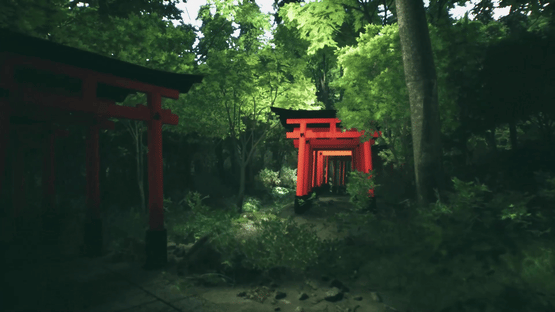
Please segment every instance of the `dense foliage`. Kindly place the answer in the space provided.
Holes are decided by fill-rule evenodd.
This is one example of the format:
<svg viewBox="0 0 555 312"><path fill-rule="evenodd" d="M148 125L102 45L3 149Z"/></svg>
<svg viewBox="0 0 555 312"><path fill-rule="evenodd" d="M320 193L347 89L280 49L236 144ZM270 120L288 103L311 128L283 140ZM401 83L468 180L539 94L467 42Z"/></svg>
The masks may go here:
<svg viewBox="0 0 555 312"><path fill-rule="evenodd" d="M555 147L554 4L549 1L500 1L500 7L511 6L510 14L495 21L492 14L493 1L472 2L473 17L452 18L449 9L470 1L430 0L426 12L437 78L444 168L449 182L448 191L437 195L436 203L419 207L414 200L413 152L409 105L395 4L372 0L276 1L274 20L253 1L209 0L199 11L200 28L183 23L175 1L142 0L112 1L27 0L0 2L0 27L159 70L206 75L204 81L176 100L162 102L181 118L179 125L163 127L165 212L169 239L179 243L192 243L209 233L227 271L239 267L264 270L282 266L301 271L316 270L346 276L369 275L377 288L395 290L410 299L411 311L555 311L555 240L551 228L555 218ZM270 110L272 106L290 109L336 109L344 127L383 132L377 143L380 151L371 176L352 172L347 187L354 209L332 217L349 234L348 240L320 241L310 227L277 217L282 209L291 209L296 187L296 151ZM147 224L147 149L146 126L140 121L116 120L115 130L100 132L102 210L110 249L129 245L129 236L142 241ZM69 125L70 136L57 142L56 160L60 168L56 179L60 210L69 224L65 237L80 238L74 225L86 219L84 128ZM26 156L29 206L40 209L40 155L31 152ZM374 186L380 208L376 214L365 212L369 200L365 191ZM145 104L145 96L136 93L117 105ZM257 233L246 237L246 227Z"/></svg>

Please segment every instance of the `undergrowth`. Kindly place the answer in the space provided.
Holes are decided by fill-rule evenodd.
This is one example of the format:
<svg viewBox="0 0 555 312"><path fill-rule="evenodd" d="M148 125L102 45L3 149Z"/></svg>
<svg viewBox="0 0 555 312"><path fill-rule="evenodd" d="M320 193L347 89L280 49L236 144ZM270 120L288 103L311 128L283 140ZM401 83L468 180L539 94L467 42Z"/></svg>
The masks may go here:
<svg viewBox="0 0 555 312"><path fill-rule="evenodd" d="M365 245L360 247L337 244L321 256L339 274L347 274L355 270L368 277L383 290L392 290L406 295L414 311L433 311L444 312L469 311L555 311L555 265L553 237L551 233L551 224L555 221L552 210L555 179L547 179L544 187L535 195L514 192L508 193L491 193L485 185L473 182L464 182L455 178L452 182L454 191L427 207L413 209L410 218L402 219L394 217L378 218L371 216L354 218L350 215L339 216L339 220L348 218L352 225L364 228Z"/></svg>

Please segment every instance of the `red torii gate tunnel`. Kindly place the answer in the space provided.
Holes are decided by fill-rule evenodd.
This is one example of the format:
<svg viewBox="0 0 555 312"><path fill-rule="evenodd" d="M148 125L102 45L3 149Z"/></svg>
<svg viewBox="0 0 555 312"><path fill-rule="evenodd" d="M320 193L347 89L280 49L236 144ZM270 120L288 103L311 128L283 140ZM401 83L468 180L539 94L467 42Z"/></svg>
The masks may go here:
<svg viewBox="0 0 555 312"><path fill-rule="evenodd" d="M320 189L325 185L333 184L334 191L344 187L346 183L347 173L352 170L368 173L372 170L372 152L371 147L375 140L371 139L362 143L360 139L365 132L354 129L342 130L340 126L340 120L335 117L336 111L298 111L275 108L271 110L280 116L282 124L292 126L285 126L290 130L286 137L294 140L294 145L298 150L297 181L295 207L296 213L302 213L309 207L301 205L299 199L306 203L312 192ZM376 131L371 135L376 139L380 134ZM368 190L369 196L374 196L374 190Z"/></svg>
<svg viewBox="0 0 555 312"><path fill-rule="evenodd" d="M7 201L2 197L2 188L7 182L13 192L11 212L6 206L0 217L3 225L14 224L16 229L9 235L0 238L0 243L9 245L21 238L20 227L26 226L24 156L31 149L43 149L43 201L42 210L45 244L52 244L57 237L48 237L47 233L55 233L59 225L59 217L56 205L54 144L57 137L68 135L63 125L81 125L88 128L86 143L86 197L88 214L83 238L88 256L99 256L102 252L102 226L100 206L99 175L99 129L113 129L114 124L108 117L123 118L146 121L148 126L149 229L146 234L146 268L156 268L164 266L167 261L167 235L164 227L163 200L162 124L178 125L178 116L161 107L162 97L177 99L180 93L186 93L194 83L201 83L203 76L161 72L51 42L6 31L0 29L0 204ZM127 107L116 105L132 93L143 92L147 95L147 106ZM11 168L13 181L6 181L6 155L12 154Z"/></svg>

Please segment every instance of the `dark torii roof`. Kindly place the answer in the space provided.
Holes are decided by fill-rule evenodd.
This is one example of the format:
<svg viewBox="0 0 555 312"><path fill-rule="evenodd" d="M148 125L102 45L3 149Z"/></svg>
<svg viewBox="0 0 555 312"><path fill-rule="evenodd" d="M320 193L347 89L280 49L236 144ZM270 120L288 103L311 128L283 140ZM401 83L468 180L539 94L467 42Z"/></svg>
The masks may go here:
<svg viewBox="0 0 555 312"><path fill-rule="evenodd" d="M202 82L203 76L199 75L180 74L156 70L125 62L112 58L86 51L66 46L45 40L9 31L4 29L0 29L0 54L4 52L9 52L20 55L40 58L80 68L87 69L149 84L170 89L177 90L181 93L187 93L193 84ZM119 102L123 101L127 95L134 93L134 90L99 84L97 94L99 98L107 98ZM67 84L72 89L70 80Z"/></svg>
<svg viewBox="0 0 555 312"><path fill-rule="evenodd" d="M279 116L282 126L289 131L293 131L296 125L292 124L287 124L287 119L315 118L337 118L337 110L292 110L279 108L275 107L271 107L272 112ZM307 127L309 128L326 127L330 126L326 124L308 124ZM340 123L337 124L340 126Z"/></svg>

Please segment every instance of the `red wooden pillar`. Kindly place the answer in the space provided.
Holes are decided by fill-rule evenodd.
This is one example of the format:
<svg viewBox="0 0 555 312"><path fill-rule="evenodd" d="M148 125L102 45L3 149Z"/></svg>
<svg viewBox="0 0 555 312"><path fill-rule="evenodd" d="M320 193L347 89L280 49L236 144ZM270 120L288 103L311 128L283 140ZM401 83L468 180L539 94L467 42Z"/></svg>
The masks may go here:
<svg viewBox="0 0 555 312"><path fill-rule="evenodd" d="M372 169L371 158L370 142L368 141L367 141L363 143L363 147L364 163L364 172L367 173Z"/></svg>
<svg viewBox="0 0 555 312"><path fill-rule="evenodd" d="M358 148L354 148L352 153L353 169L358 171L359 165Z"/></svg>
<svg viewBox="0 0 555 312"><path fill-rule="evenodd" d="M322 151L319 151L318 154L317 164L318 172L317 181L317 185L318 187L322 186L324 170L323 165L324 164L323 155Z"/></svg>
<svg viewBox="0 0 555 312"><path fill-rule="evenodd" d="M85 251L88 257L96 257L102 255L102 222L100 212L100 204L99 173L100 169L99 162L99 131L100 127L97 125L90 125L88 131L86 141L87 146L86 151L86 165L87 173L86 194L87 216L85 223L84 235Z"/></svg>
<svg viewBox="0 0 555 312"><path fill-rule="evenodd" d="M346 169L345 171L346 165L346 164L345 160L342 160L342 174L341 178L342 182L342 185L345 185L345 175Z"/></svg>
<svg viewBox="0 0 555 312"><path fill-rule="evenodd" d="M334 174L335 185L338 186L340 185L340 160L336 157L334 162L335 168L335 176Z"/></svg>
<svg viewBox="0 0 555 312"><path fill-rule="evenodd" d="M306 156L306 141L305 137L306 127L306 123L302 122L300 125L299 149L298 154L297 177L297 183L296 196L303 196L304 194L305 176L306 172L305 168L308 164L305 162Z"/></svg>
<svg viewBox="0 0 555 312"><path fill-rule="evenodd" d="M338 161L336 157L334 157L333 160L333 182L335 190L337 190L338 182Z"/></svg>
<svg viewBox="0 0 555 312"><path fill-rule="evenodd" d="M305 162L305 173L304 188L303 195L308 195L310 191L311 163L312 148L309 140L306 140Z"/></svg>
<svg viewBox="0 0 555 312"><path fill-rule="evenodd" d="M355 169L355 150L353 149L351 149L351 171L354 171Z"/></svg>
<svg viewBox="0 0 555 312"><path fill-rule="evenodd" d="M334 165L334 161L333 156L329 156L329 180L331 180L330 184L336 182L332 180L334 180L334 169L335 169Z"/></svg>
<svg viewBox="0 0 555 312"><path fill-rule="evenodd" d="M341 185L345 185L345 159L341 159Z"/></svg>
<svg viewBox="0 0 555 312"><path fill-rule="evenodd" d="M312 158L313 152L314 152L311 147L310 151L307 156L308 160L308 165L309 163L308 169L307 178L306 194L307 194L311 191L312 187L313 171L314 170ZM308 143L309 147L310 145L310 140Z"/></svg>
<svg viewBox="0 0 555 312"><path fill-rule="evenodd" d="M326 156L325 159L325 166L326 170L325 175L325 183L328 184L329 182L329 156Z"/></svg>
<svg viewBox="0 0 555 312"><path fill-rule="evenodd" d="M317 151L314 150L312 154L312 183L311 188L314 188L317 184L316 179L318 170L317 157Z"/></svg>
<svg viewBox="0 0 555 312"><path fill-rule="evenodd" d="M152 119L148 123L148 168L149 190L149 229L147 230L145 244L147 258L145 266L146 269L155 269L163 267L167 264L167 233L164 227L163 210L163 168L162 145L161 97L160 93L148 93L147 97Z"/></svg>
<svg viewBox="0 0 555 312"><path fill-rule="evenodd" d="M371 149L370 144L371 146L371 142L370 141L366 141L363 145L364 157L365 169L364 173L369 173L372 169ZM374 190L370 188L369 193L372 197L374 194Z"/></svg>
<svg viewBox="0 0 555 312"><path fill-rule="evenodd" d="M362 151L362 145L358 145L360 146L357 146L357 170L361 172L364 172L365 168L364 167L364 155Z"/></svg>

